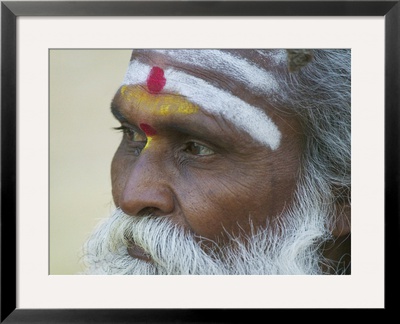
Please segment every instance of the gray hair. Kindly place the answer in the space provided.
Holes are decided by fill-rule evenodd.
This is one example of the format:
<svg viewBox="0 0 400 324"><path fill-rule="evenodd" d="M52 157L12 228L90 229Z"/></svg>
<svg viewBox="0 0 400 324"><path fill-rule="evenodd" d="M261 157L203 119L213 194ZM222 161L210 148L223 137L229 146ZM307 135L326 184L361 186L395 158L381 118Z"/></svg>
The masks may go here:
<svg viewBox="0 0 400 324"><path fill-rule="evenodd" d="M350 203L351 173L351 51L347 49L318 49L314 50L288 50L288 56L287 69L283 77L280 72L280 79L283 97L277 98L278 105L294 111L299 115L306 137L303 165L307 174L312 176L321 188L328 188L332 199L337 202Z"/></svg>

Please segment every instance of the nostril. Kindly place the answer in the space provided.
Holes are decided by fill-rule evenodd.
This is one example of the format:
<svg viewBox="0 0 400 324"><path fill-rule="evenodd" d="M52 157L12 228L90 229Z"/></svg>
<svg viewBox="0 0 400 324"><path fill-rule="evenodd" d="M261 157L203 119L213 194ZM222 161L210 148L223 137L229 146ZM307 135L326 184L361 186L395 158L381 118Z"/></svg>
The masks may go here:
<svg viewBox="0 0 400 324"><path fill-rule="evenodd" d="M160 214L160 210L157 208L151 207L148 207L144 208L137 213L137 216L141 217L152 216L157 216L157 214Z"/></svg>

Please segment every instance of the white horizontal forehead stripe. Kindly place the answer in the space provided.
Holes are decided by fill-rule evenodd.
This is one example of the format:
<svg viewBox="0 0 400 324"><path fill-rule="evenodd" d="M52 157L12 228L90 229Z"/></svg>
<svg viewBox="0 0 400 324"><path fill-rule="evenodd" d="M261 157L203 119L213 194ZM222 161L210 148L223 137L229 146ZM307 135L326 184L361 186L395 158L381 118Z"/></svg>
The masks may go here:
<svg viewBox="0 0 400 324"><path fill-rule="evenodd" d="M129 63L128 69L125 75L122 85L129 85L142 84L146 82L148 77L151 70L151 67L145 64L143 64L135 60L134 60Z"/></svg>
<svg viewBox="0 0 400 324"><path fill-rule="evenodd" d="M152 52L158 52L168 56L179 62L190 64L196 66L207 67L215 71L227 74L232 79L244 83L257 93L270 94L278 91L279 87L275 77L269 72L258 67L244 58L235 56L232 54L218 50L155 50Z"/></svg>
<svg viewBox="0 0 400 324"><path fill-rule="evenodd" d="M246 132L256 140L274 150L279 147L281 138L281 133L275 123L260 109L249 104L228 92L220 89L199 78L171 69L165 69L166 84L164 88L165 92L170 92L177 93L183 96L206 111L221 116ZM124 78L123 85L145 84L151 69L151 67L136 61L132 61Z"/></svg>

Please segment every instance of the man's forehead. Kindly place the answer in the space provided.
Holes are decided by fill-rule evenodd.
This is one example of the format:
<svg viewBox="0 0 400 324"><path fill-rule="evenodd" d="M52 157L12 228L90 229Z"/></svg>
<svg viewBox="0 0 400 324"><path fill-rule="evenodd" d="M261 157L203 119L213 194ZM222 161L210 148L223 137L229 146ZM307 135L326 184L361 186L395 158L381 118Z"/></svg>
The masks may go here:
<svg viewBox="0 0 400 324"><path fill-rule="evenodd" d="M220 50L212 49L159 49L155 50L133 50L131 58L131 61L137 60L152 65L171 65L189 71L192 69L200 72L204 70L209 78L223 81L224 78L228 82L236 82L255 94L262 95L269 95L279 90L279 88L274 71L285 65L287 58L286 50L280 49L259 50L241 49L232 50L226 49Z"/></svg>
<svg viewBox="0 0 400 324"><path fill-rule="evenodd" d="M265 62L277 64L283 60L281 52L272 53L252 51L242 51L240 56L238 52L214 50L134 50L132 56L131 61L122 85L144 85L151 94L155 95L165 93L170 93L180 95L209 113L223 118L249 134L257 141L268 146L273 150L279 147L281 136L279 129L262 108L253 105L233 94L228 87L221 87L219 83L213 82L215 78L219 80L224 79L228 85L234 84L236 88L241 87L246 88L271 98L279 89L278 82L272 73L251 61L249 57L258 55L257 62ZM208 73L203 71L213 71Z"/></svg>
<svg viewBox="0 0 400 324"><path fill-rule="evenodd" d="M265 65L269 62L274 65L284 64L287 60L287 50L283 49L133 49L131 56L131 60L138 59L145 57L162 57L171 59L171 61L181 61L187 63L213 67L220 65L226 65L227 61L231 60L231 64L235 58L246 60L248 63L257 65L265 69L269 68Z"/></svg>

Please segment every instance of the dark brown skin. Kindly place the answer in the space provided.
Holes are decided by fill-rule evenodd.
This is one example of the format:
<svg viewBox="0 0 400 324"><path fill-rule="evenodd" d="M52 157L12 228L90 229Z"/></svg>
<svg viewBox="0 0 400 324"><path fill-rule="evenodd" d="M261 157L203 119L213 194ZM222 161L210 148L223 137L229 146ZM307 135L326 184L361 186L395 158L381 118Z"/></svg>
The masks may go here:
<svg viewBox="0 0 400 324"><path fill-rule="evenodd" d="M291 206L298 178L303 141L302 130L295 117L281 116L264 102L245 91L239 93L240 86L233 81L225 82L223 78L215 79L215 75L191 67L174 64L164 57L147 53L141 60L160 67L173 66L180 68L196 76L221 85L226 91L231 91L250 104L263 108L282 133L282 139L279 148L273 151L268 147L255 141L246 133L237 129L234 125L218 116L208 114L200 107L197 113L188 115L174 114L162 116L154 114L154 108L151 102L132 103L128 98L130 93L146 91L144 87L128 86L123 96L119 90L113 100L113 112L127 130L113 159L111 172L114 203L127 214L140 216L150 213L160 217L167 217L187 230L199 236L224 244L227 239L223 234L225 229L228 233L239 234L241 228L246 234L250 234L249 219L257 226L265 226L266 222L274 219ZM145 150L146 134L138 127L142 122L152 126L157 132ZM157 94L158 98L170 101L166 94Z"/></svg>

